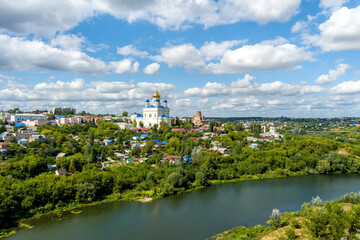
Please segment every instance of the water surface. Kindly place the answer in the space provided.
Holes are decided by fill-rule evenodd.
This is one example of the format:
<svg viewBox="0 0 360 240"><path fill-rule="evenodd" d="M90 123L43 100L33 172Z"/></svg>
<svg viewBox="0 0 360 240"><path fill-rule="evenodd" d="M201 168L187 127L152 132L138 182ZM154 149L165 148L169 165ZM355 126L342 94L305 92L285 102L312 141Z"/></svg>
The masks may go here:
<svg viewBox="0 0 360 240"><path fill-rule="evenodd" d="M249 226L266 223L273 208L279 208L281 212L286 211L298 211L303 203L311 201L312 197L319 196L325 201L338 199L347 192L360 192L360 175L352 174L350 175L321 175L249 181L217 185L185 194L173 196L147 203L131 202L119 202L103 204L96 206L84 208L82 214L69 216L61 221L41 221L32 229L22 230L8 239L15 240L46 240L51 239L58 240L69 239L86 240L143 239L156 239L163 240L167 239L180 240L203 239L239 225Z"/></svg>

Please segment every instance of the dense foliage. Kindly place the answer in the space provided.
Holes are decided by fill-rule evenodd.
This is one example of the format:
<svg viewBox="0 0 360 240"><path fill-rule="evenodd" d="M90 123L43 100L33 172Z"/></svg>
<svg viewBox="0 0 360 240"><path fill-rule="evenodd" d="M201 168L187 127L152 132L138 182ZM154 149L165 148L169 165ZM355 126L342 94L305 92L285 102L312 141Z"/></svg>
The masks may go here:
<svg viewBox="0 0 360 240"><path fill-rule="evenodd" d="M134 135L138 136L142 133L128 130L121 130L114 124L100 121L96 124L92 122L67 126L44 125L37 130L46 136L46 142L32 142L25 147L12 143L1 158L5 161L0 172L0 228L8 228L14 226L17 220L58 208L108 199L139 199L145 197L158 198L195 188L208 185L212 182L235 179L251 175L286 176L292 173L306 174L345 173L358 173L360 168L358 140L349 141L332 135L324 136L292 135L288 131L285 135L285 140L281 142L263 142L255 149L249 147L245 137L251 135L238 124L226 123L222 137L215 136L212 141L218 141L229 150L229 155L221 155L208 149L212 147L211 139L201 139L202 133L184 133L172 131L168 125L153 128L144 147L134 147L129 154L134 157L150 157L146 163L138 164L126 164L118 159L115 154L130 148L130 141ZM186 163L170 164L163 160L166 155L178 155L181 159L186 155L192 157L192 164ZM57 176L46 166L55 164L73 174L66 176ZM101 167L100 163L110 159L117 163L111 167ZM156 147L151 139L168 142L167 144ZM105 139L114 140L114 144L106 146L101 142ZM60 153L66 153L65 157L54 158ZM258 134L258 125L252 128ZM191 124L178 127L191 128Z"/></svg>

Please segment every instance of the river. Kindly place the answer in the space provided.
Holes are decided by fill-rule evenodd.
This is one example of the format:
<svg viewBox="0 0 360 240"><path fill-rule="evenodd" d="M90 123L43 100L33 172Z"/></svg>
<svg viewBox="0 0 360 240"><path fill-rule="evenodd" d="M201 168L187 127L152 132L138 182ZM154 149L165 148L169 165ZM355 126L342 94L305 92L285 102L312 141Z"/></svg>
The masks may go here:
<svg viewBox="0 0 360 240"><path fill-rule="evenodd" d="M348 175L319 175L249 181L217 185L181 195L172 196L146 203L132 202L120 202L108 203L82 209L82 213L77 215L69 214L61 221L51 221L41 218L33 229L22 230L8 239L15 240L57 240L70 239L83 240L148 239L163 239L180 240L203 239L240 225L248 226L263 224L269 219L272 209L277 208L282 212L299 210L303 203L311 201L312 197L319 196L325 201L340 199L346 192L360 192L360 175L352 174Z"/></svg>

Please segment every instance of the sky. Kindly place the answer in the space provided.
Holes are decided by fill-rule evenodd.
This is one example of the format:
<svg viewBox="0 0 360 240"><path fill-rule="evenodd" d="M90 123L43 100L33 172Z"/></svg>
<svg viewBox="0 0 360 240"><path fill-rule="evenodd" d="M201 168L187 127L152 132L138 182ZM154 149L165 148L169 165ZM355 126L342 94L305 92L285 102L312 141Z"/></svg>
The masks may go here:
<svg viewBox="0 0 360 240"><path fill-rule="evenodd" d="M159 92L162 100L168 99L171 116L193 116L199 109L205 117L248 117L252 116L269 117L360 117L360 0L252 0L65 0L59 1L37 0L0 0L0 109L6 110L17 107L24 111L57 107L72 107L94 113L120 114L124 111L141 112L146 99L151 99L156 88Z"/></svg>

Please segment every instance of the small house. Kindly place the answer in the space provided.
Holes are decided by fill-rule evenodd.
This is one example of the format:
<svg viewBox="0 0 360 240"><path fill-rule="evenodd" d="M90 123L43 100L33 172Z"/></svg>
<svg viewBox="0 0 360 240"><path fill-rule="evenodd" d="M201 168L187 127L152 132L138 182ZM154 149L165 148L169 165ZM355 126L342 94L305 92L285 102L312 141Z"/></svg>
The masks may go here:
<svg viewBox="0 0 360 240"><path fill-rule="evenodd" d="M56 170L55 173L57 175L68 175L69 173L65 170L67 169L58 169L60 170Z"/></svg>
<svg viewBox="0 0 360 240"><path fill-rule="evenodd" d="M31 135L29 139L29 142L34 142L36 141L45 142L46 138L45 135Z"/></svg>

